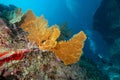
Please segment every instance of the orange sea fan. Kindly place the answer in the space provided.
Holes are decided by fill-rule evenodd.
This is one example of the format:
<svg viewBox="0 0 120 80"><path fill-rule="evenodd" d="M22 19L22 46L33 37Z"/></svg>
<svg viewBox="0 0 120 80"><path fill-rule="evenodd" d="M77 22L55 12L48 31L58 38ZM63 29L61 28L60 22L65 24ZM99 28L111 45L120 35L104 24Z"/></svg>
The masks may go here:
<svg viewBox="0 0 120 80"><path fill-rule="evenodd" d="M31 10L29 10L24 16L24 20L22 24L21 23L21 28L24 28L22 29L30 34L26 37L31 41L36 42L36 43L40 48L44 50L48 50L55 47L57 43L56 40L59 36L60 35L60 31L57 25L54 25L50 27L48 27L48 23L44 18L43 16L39 17L37 17L33 14Z"/></svg>
<svg viewBox="0 0 120 80"><path fill-rule="evenodd" d="M74 35L69 41L62 41L58 42L58 43L54 49L51 51L54 51L56 56L61 59L64 63L66 65L67 65L77 62L82 54L82 50L84 43L85 39L86 41L86 36L82 30L80 33L79 31L79 33Z"/></svg>
<svg viewBox="0 0 120 80"><path fill-rule="evenodd" d="M30 41L35 42L36 42L36 44L41 48L39 49L45 50L49 50L55 53L56 57L57 57L63 61L65 65L68 65L74 63L78 61L82 53L82 49L84 44L85 39L86 41L86 36L83 31L82 31L75 35L68 41L62 41L58 42L56 41L57 39L60 35L60 31L57 25L54 25L50 27L48 27L48 23L44 18L43 16L39 17L37 17L33 14L31 10L29 10L23 17L23 21L20 27L24 29L23 30L29 33L27 37Z"/></svg>

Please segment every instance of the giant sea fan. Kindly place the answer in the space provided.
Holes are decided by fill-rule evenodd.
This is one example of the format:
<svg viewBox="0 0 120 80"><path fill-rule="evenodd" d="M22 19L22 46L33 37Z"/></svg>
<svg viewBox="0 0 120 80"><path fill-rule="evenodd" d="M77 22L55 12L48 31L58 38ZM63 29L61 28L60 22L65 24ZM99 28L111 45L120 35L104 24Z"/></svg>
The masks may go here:
<svg viewBox="0 0 120 80"><path fill-rule="evenodd" d="M57 42L57 39L60 35L60 31L58 26L56 25L54 25L50 27L48 27L48 23L44 18L43 16L39 17L36 17L31 10L28 10L26 14L23 17L23 21L21 25L20 26L24 31L28 32L28 35L26 36L30 41L34 42L38 45L40 49L45 50L49 50L55 53L56 57L57 57L63 61L65 65L68 65L74 63L78 61L82 53L82 49L84 45L84 41L86 40L86 36L83 31L79 32L79 33L74 35L70 40L66 41L61 41Z"/></svg>

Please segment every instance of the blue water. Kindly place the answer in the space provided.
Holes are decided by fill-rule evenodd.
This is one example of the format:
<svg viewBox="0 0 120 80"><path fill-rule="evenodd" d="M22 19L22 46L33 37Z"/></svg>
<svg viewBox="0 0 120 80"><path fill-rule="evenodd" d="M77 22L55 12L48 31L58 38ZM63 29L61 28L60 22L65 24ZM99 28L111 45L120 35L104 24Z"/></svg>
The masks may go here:
<svg viewBox="0 0 120 80"><path fill-rule="evenodd" d="M19 0L0 0L0 3L7 5L12 4L18 7L22 8L23 13L30 9L38 16L44 15L47 20L48 20L50 26L51 25L57 24L59 25L63 24L65 22L67 23L68 27L72 29L73 30L73 34L79 32L81 30L85 31L85 34L86 32L88 38L87 41L88 42L90 42L90 46L89 44L90 50L94 53L91 53L90 55L88 48L85 49L84 54L89 57L91 54L93 55L89 58L93 58L91 59L95 60L95 57L92 56L94 55L100 54L104 57L106 57L107 54L105 46L107 46L105 42L97 31L93 31L92 27L93 17L94 14L96 10L99 6L101 2L101 0L69 0L37 0ZM97 36L97 40L96 38Z"/></svg>
<svg viewBox="0 0 120 80"><path fill-rule="evenodd" d="M61 24L65 22L67 22L69 27L72 27L74 30L74 32L77 32L85 26L87 26L87 28L91 28L92 26L92 18L94 14L94 13L99 5L101 1L102 0L92 0L92 3L91 0L51 0L53 1L49 0L25 0L27 1L23 0L0 0L0 3L2 3L7 5L12 4L17 6L18 7L22 8L23 12L26 12L26 10L31 9L35 12L36 15L41 16L39 15L44 15L47 20L49 21L49 25L57 24Z"/></svg>
<svg viewBox="0 0 120 80"><path fill-rule="evenodd" d="M95 12L99 6L102 0L0 0L0 3L7 5L12 4L18 7L22 8L23 13L24 13L29 9L30 9L38 16L44 15L45 17L48 21L49 25L53 25L56 24L60 25L64 23L65 22L69 25L67 26L73 30L73 34L79 32L81 30L85 31L85 32L87 35L87 40L85 45L84 52L85 56L89 58L95 62L97 63L98 60L97 59L101 58L101 57L107 60L108 58L109 53L108 52L108 48L109 48L107 43L106 43L101 35L98 31L93 30L93 17ZM87 44L88 42L89 44L89 45ZM89 46L89 50L88 48Z"/></svg>
<svg viewBox="0 0 120 80"><path fill-rule="evenodd" d="M103 51L107 51L103 49L106 49L101 47L106 46L106 44L98 32L94 31L93 30L92 28L93 16L97 8L99 7L101 0L70 0L53 0L55 1L47 0L25 0L0 0L0 3L2 3L6 5L12 4L18 7L22 8L22 10L24 13L29 9L33 10L34 13L38 16L44 15L47 20L49 21L49 25L53 25L56 24L60 25L64 23L65 22L67 22L69 29L70 27L73 31L73 34L79 32L81 30L85 31L87 35L88 39L88 40L90 43L90 48L96 56L96 53L102 54L102 55L106 56L105 52ZM90 55L89 54L86 49L86 55ZM96 38L97 35L97 40ZM102 46L101 44L102 42ZM94 57L93 58L94 60Z"/></svg>
<svg viewBox="0 0 120 80"><path fill-rule="evenodd" d="M31 0L26 0L28 1L20 0L0 0L0 3L2 3L6 5L12 4L18 7L22 8L22 9L24 13L29 9L33 10L34 13L38 16L44 15L47 20L49 21L49 25L57 24L60 25L64 23L65 22L67 22L68 27L72 29L73 30L73 34L79 32L81 30L85 31L87 35L88 39L91 43L90 44L91 49L96 53L96 50L98 50L97 52L104 54L104 52L98 52L101 50L97 48L100 48L102 46L106 46L105 42L104 42L100 36L99 39L95 39L97 38L95 37L100 35L98 32L96 35L96 31L93 31L92 28L93 16L96 10L99 6L101 2L101 0L92 0L92 3L91 0L56 0L52 1L48 0L33 0L35 1ZM105 43L103 44L101 46L101 43ZM98 43L101 42L100 44ZM102 49L101 51L103 51ZM106 51L105 49L104 51Z"/></svg>

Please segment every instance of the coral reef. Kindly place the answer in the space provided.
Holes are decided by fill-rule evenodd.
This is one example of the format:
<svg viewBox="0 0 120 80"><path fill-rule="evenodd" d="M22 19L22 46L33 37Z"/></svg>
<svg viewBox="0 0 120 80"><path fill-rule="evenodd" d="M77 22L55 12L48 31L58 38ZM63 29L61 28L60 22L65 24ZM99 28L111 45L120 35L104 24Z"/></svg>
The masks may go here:
<svg viewBox="0 0 120 80"><path fill-rule="evenodd" d="M8 19L8 17L1 17L0 20L0 79L5 80L87 80L87 75L86 77L87 72L85 69L80 67L78 63L76 63L79 59L82 53L82 50L86 36L83 31L79 32L79 33L74 35L70 40L66 41L60 41L58 42L57 40L60 35L60 31L58 26L56 25L51 26L53 27L48 27L47 22L42 15L42 17L37 17L31 12L33 11L28 11L27 13L23 15L20 19L21 21L16 23L16 18ZM21 9L20 11L19 9L17 13L21 13ZM9 21L14 20L11 22Z"/></svg>
<svg viewBox="0 0 120 80"><path fill-rule="evenodd" d="M1 18L0 19L0 48L6 47L10 46L9 41L10 37L9 32L10 34L10 29L9 29ZM1 50L2 52L2 49Z"/></svg>
<svg viewBox="0 0 120 80"><path fill-rule="evenodd" d="M4 42L7 42L6 37L9 37L10 42L8 42L9 44L9 46L5 46L3 50L5 50L4 51L0 53L0 62L5 62L0 64L2 64L0 67L0 79L9 80L27 80L31 79L36 80L70 80L83 80L87 78L86 75L86 71L81 68L80 68L78 64L76 64L69 66L64 65L59 59L57 59L53 53L49 51L44 51L40 50L38 46L36 44L32 45L30 43L24 36L25 35L23 31L23 34L19 34L19 31L17 35L13 35L16 37L11 37L11 35L9 34L8 35L6 30L2 30L4 33L4 35L7 34L7 36L1 36L1 38L5 39ZM28 52L30 51L25 52L28 53L23 55L23 50L16 52L14 51L20 49L24 49L26 51L25 49L29 49L32 51ZM3 29L5 26L5 24L2 19L0 29ZM0 43L1 45L6 44L4 43ZM15 50L11 52L10 50ZM9 33L11 33L12 34L11 30ZM9 28L6 29L10 30ZM2 56L4 55L5 57ZM15 55L12 55L13 54ZM21 55L23 56L20 56Z"/></svg>
<svg viewBox="0 0 120 80"><path fill-rule="evenodd" d="M42 15L42 17L37 17L33 14L31 10L30 10L22 17L24 17L23 21L20 26L21 26L21 27L24 31L28 32L28 36L27 37L30 41L34 42L38 45L40 49L45 50L49 50L55 52L55 55L60 59L67 65L74 63L78 61L82 53L82 50L84 42L86 39L86 34L85 36L84 32L80 32L77 34L73 36L73 38L68 41L61 41L57 42L57 38L60 36L60 32L58 27L59 26L55 25L51 27L48 27L47 22Z"/></svg>
<svg viewBox="0 0 120 80"><path fill-rule="evenodd" d="M9 73L9 75L13 76L13 75L17 77L17 79L22 80L27 80L31 79L35 80L39 79L37 80L46 80L44 79L51 80L70 80L68 79L73 80L84 80L86 78L85 73L86 75L86 71L82 69L76 64L75 64L71 66L66 66L62 63L57 60L56 59L52 52L46 52L36 51L34 52L33 52L28 55L22 60L18 62L14 62L12 61L11 63L7 64L7 69L6 74ZM4 74L3 76L6 78L10 78ZM3 66L6 68L6 65Z"/></svg>
<svg viewBox="0 0 120 80"><path fill-rule="evenodd" d="M12 23L12 24L17 22L21 21L22 15L23 17L22 10L21 9L16 7L17 6L11 5L7 6L2 4L0 4L0 16L3 20L4 18L4 21L7 21L7 24Z"/></svg>
<svg viewBox="0 0 120 80"><path fill-rule="evenodd" d="M13 41L11 35L9 34L12 34L11 30L8 28L2 19L0 19L0 67L3 63L8 62L10 62L12 60L20 60L24 57L24 53L30 52L30 50L26 48L25 50L25 48L21 49L20 50L20 46L18 49L15 49L15 44L14 43L10 43Z"/></svg>
<svg viewBox="0 0 120 80"><path fill-rule="evenodd" d="M15 64L15 61L14 63L12 62L7 65L8 67L9 65L8 71L14 74L15 74L15 76L21 80L27 80L31 79L35 80L39 79L40 80L84 80L86 78L85 74L86 71L82 69L76 64L75 64L71 66L66 66L62 63L57 60L56 59L56 58L53 53L49 52L43 52L39 50L37 51L35 51L26 56L23 60L20 61ZM16 74L15 72L16 69Z"/></svg>
<svg viewBox="0 0 120 80"><path fill-rule="evenodd" d="M18 8L13 11L13 14L9 15L11 16L11 18L9 22L13 24L21 21L22 16L23 16L21 8Z"/></svg>

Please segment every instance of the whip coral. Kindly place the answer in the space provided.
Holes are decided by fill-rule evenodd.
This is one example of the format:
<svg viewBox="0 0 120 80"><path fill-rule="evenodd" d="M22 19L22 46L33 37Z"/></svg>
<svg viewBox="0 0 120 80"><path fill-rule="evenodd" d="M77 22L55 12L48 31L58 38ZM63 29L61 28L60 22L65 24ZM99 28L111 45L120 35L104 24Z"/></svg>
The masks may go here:
<svg viewBox="0 0 120 80"><path fill-rule="evenodd" d="M48 27L48 23L44 18L43 16L39 17L37 17L33 14L31 10L29 10L23 17L23 21L20 26L24 31L28 32L27 38L31 41L34 42L38 45L40 49L45 50L49 50L53 52L55 52L56 57L57 57L63 61L65 65L68 65L74 63L78 61L82 53L82 49L84 44L85 39L86 41L86 36L83 31L78 33L79 34L74 35L73 38L72 38L68 41L62 41L58 42L56 41L60 35L60 31L57 25L54 25L50 27Z"/></svg>

